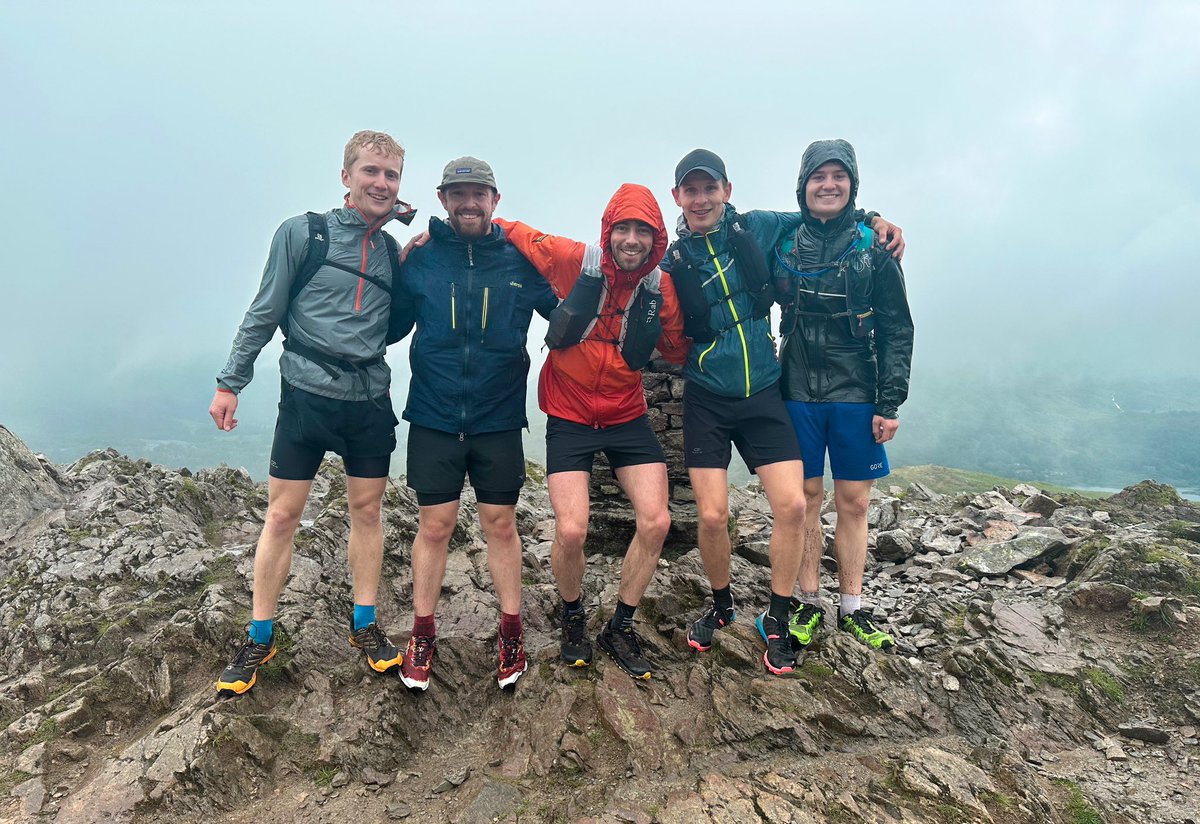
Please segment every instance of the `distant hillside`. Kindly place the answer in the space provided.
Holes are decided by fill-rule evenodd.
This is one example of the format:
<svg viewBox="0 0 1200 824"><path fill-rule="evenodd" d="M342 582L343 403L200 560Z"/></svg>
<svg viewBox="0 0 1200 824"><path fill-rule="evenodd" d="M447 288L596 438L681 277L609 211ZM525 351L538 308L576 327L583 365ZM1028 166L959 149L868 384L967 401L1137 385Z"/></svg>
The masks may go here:
<svg viewBox="0 0 1200 824"><path fill-rule="evenodd" d="M950 495L966 492L972 494L991 490L996 486L1011 488L1020 483L1027 483L1045 492L1062 493L1073 493L1088 497L1100 498L1106 496L1107 492L1087 491L1039 481L1023 481L986 473L933 465L920 465L894 468L890 476L879 482L884 487L895 485L904 487L912 483L920 483L938 493Z"/></svg>

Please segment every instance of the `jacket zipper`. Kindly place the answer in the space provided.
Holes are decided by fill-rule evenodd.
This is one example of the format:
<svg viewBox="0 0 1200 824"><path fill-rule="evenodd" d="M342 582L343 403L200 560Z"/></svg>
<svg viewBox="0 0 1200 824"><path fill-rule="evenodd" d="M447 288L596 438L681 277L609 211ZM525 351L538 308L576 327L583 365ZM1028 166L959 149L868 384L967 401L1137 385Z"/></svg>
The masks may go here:
<svg viewBox="0 0 1200 824"><path fill-rule="evenodd" d="M482 314L481 331L485 331L487 323L488 309L489 295L490 287L485 287L483 291L483 303Z"/></svg>
<svg viewBox="0 0 1200 824"><path fill-rule="evenodd" d="M719 261L708 234L706 234L705 239L707 247L719 275L742 346L743 352L746 381L746 398L751 396L751 379L748 348L741 322L736 310L728 284L725 276L725 272Z"/></svg>
<svg viewBox="0 0 1200 824"><path fill-rule="evenodd" d="M465 430L467 426L467 416L466 391L468 383L468 374L470 363L470 338L469 333L464 335L463 391L463 396L461 409L459 441L463 443L465 436ZM473 277L474 260L473 255L473 243L467 243L467 260L468 264L467 281L467 289L466 293L469 299Z"/></svg>

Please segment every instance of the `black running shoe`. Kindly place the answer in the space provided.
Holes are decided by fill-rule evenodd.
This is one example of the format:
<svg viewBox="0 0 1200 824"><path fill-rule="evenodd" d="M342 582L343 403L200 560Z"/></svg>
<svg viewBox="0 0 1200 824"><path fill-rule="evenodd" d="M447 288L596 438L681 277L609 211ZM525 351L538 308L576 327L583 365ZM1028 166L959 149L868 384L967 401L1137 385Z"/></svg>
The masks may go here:
<svg viewBox="0 0 1200 824"><path fill-rule="evenodd" d="M596 644L609 655L621 669L634 678L646 680L652 677L652 665L643 655L640 640L632 628L625 630L616 630L610 624L606 624L604 631L598 634Z"/></svg>
<svg viewBox="0 0 1200 824"><path fill-rule="evenodd" d="M863 608L839 618L839 629L850 633L861 642L872 648L884 651L891 649L895 644L892 636L878 627L868 613Z"/></svg>
<svg viewBox="0 0 1200 824"><path fill-rule="evenodd" d="M401 650L392 644L382 629L375 622L355 631L351 623L351 634L348 639L350 645L363 651L368 664L375 673L384 674L400 667L403 657Z"/></svg>
<svg viewBox="0 0 1200 824"><path fill-rule="evenodd" d="M250 690L256 682L258 668L272 659L276 655L275 632L267 644L260 644L247 637L229 664L221 674L215 684L219 697L231 697L243 694Z"/></svg>
<svg viewBox="0 0 1200 824"><path fill-rule="evenodd" d="M757 617L756 623L760 633L766 643L766 650L763 657L764 666L774 675L784 675L792 672L795 664L795 655L787 624L781 623L765 611Z"/></svg>
<svg viewBox="0 0 1200 824"><path fill-rule="evenodd" d="M690 647L699 651L707 651L711 648L715 631L726 626L734 621L736 615L733 608L726 609L717 607L714 603L706 613L692 624L687 633L687 641Z"/></svg>
<svg viewBox="0 0 1200 824"><path fill-rule="evenodd" d="M585 667L591 664L592 657L592 645L587 636L587 620L586 613L582 610L570 614L564 610L562 621L561 658L566 664L576 667Z"/></svg>

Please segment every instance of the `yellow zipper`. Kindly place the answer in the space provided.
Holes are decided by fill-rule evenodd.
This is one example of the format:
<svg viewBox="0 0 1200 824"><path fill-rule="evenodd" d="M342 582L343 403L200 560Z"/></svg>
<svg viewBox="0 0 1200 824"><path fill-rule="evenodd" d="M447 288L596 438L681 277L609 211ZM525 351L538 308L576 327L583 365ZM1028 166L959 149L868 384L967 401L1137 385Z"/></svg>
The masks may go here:
<svg viewBox="0 0 1200 824"><path fill-rule="evenodd" d="M481 330L486 330L489 293L490 287L485 287L483 297L482 322Z"/></svg>
<svg viewBox="0 0 1200 824"><path fill-rule="evenodd" d="M451 285L451 298L452 330L456 330L456 287L453 282Z"/></svg>
<svg viewBox="0 0 1200 824"><path fill-rule="evenodd" d="M746 382L746 397L750 397L751 393L750 369L748 351L748 347L739 317L736 311L726 279L724 270L719 261L708 235L706 233L705 238L707 247L718 273L729 304L730 310L742 344Z"/></svg>

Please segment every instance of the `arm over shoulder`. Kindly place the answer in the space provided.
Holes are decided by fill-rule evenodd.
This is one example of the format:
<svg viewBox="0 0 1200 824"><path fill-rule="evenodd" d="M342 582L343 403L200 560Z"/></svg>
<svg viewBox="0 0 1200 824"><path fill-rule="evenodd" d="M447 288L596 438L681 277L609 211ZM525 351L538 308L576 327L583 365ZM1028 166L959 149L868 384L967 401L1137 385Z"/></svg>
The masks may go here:
<svg viewBox="0 0 1200 824"><path fill-rule="evenodd" d="M493 221L503 229L506 238L537 270L549 283L557 295L562 298L568 294L579 274L586 244L563 237L546 234L523 223L497 218Z"/></svg>

